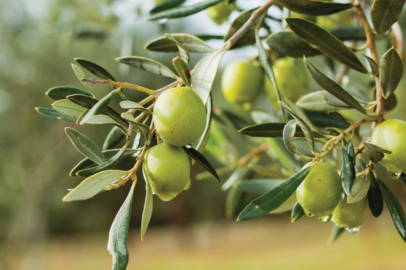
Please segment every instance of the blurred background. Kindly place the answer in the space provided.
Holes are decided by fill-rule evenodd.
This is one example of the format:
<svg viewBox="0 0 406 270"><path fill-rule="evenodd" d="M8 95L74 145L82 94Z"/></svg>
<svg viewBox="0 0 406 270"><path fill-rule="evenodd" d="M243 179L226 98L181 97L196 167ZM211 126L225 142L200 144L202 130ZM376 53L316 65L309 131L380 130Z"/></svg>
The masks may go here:
<svg viewBox="0 0 406 270"><path fill-rule="evenodd" d="M83 158L73 147L64 132L64 127L74 124L45 118L36 113L34 107L48 107L52 101L43 94L51 87L62 85L81 86L70 66L74 57L81 57L95 62L106 68L119 80L157 89L169 83L168 79L120 65L113 58L121 56L137 55L155 59L169 66L175 54L152 53L142 49L147 42L166 33L218 34L223 36L238 13L233 11L230 21L220 26L213 23L204 11L187 18L169 21L164 26L145 21L146 16L155 3L151 0L1 0L0 4L0 247L0 270L81 269L110 269L111 258L106 249L109 228L130 187L126 185L120 189L103 193L88 201L67 203L61 202L68 189L76 186L81 179L68 177L70 169ZM152 220L144 241L140 241L140 222L145 193L143 184L137 185L134 198L129 241L130 261L128 269L340 269L405 269L406 244L399 237L386 209L382 217L376 220L371 216L358 234L352 235L346 233L333 245L327 245L331 224L322 224L317 219L304 218L295 224L290 224L290 214L272 215L249 222L235 222L235 217L225 219L225 206L226 195L214 180L192 182L191 190L182 193L171 202L163 202L155 198ZM216 107L229 108L220 93L221 70L234 59L247 59L256 55L256 49L248 47L229 52L224 56L213 90ZM77 128L100 145L110 128L84 126ZM388 115L406 120L405 101ZM399 102L406 98L405 80L396 92ZM399 197L405 198L403 188L394 181L391 185ZM108 88L96 85L100 97L107 93ZM201 58L201 54L193 54L191 67ZM222 41L209 41L210 46L219 47ZM244 1L252 7L264 1ZM119 164L123 167L131 166L132 159ZM199 167L193 166L193 175L203 171ZM406 21L402 16L401 24L406 30ZM141 97L127 91L136 100ZM242 206L250 200L246 198Z"/></svg>

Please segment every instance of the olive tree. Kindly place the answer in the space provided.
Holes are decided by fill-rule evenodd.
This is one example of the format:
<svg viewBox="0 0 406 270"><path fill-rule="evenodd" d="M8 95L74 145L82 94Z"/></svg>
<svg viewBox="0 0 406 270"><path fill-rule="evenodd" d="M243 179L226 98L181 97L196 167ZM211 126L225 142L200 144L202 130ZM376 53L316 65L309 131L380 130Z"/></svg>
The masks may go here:
<svg viewBox="0 0 406 270"><path fill-rule="evenodd" d="M179 52L173 60L173 69L146 57L128 56L116 58L119 63L172 79L171 83L159 89L120 81L100 65L78 57L72 67L84 89L67 86L54 87L45 94L55 100L51 108L36 108L41 115L82 125L112 125L101 148L76 129L66 128L66 134L76 149L85 156L70 172L70 176L86 178L62 199L66 202L89 199L101 192L119 188L129 182L132 186L111 227L107 248L113 258L113 269L126 269L129 257L127 247L128 229L134 188L137 183L137 170L142 169L146 194L141 227L141 240L146 233L153 210L153 195L164 201L173 200L177 194L190 187L190 166L197 163L208 172L199 176L212 178L221 183L221 189L227 191L226 214L233 217L244 192L260 194L238 214L238 221L254 219L268 214L291 211L292 223L304 216L315 216L325 223L332 221L334 227L329 241L333 241L345 231L356 233L371 212L375 218L381 215L385 201L400 236L406 241L406 217L400 203L385 183L377 178L376 167L383 165L391 176L406 186L406 145L403 138L406 134L406 122L395 120L385 121L385 111L393 109L397 104L394 92L403 74L403 45L398 21L405 0L376 0L371 4L366 1L348 3L313 0L268 0L262 6L241 10L233 0L209 0L186 6L183 0L168 0L160 3L150 11L148 21L160 23L192 15L205 9L217 25L226 22L232 12L239 13L226 33L221 36L207 34L199 36L188 33L166 34L149 42L144 49L157 52ZM257 47L257 56L248 60L230 63L222 76L222 94L236 111L230 111L213 108L212 88L220 61L226 52L244 46ZM125 157L134 158L134 166L127 170L113 169ZM103 97L96 98L96 84L111 85L111 91ZM214 168L206 157L206 152L220 160L226 167ZM137 91L147 94L143 100L130 100L126 91ZM207 54L194 66L190 67L190 53ZM122 99L119 112L110 107L114 94ZM224 44L215 49L205 41L223 38ZM385 53L378 53L377 38L385 42ZM89 77L83 69L97 77ZM309 92L311 84L316 91Z"/></svg>

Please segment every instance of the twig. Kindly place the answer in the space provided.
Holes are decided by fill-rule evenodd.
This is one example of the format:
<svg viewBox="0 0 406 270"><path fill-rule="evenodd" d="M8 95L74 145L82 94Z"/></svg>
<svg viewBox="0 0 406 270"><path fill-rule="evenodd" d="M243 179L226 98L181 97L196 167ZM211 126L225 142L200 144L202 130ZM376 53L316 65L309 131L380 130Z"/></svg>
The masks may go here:
<svg viewBox="0 0 406 270"><path fill-rule="evenodd" d="M105 80L98 80L93 78L87 79L84 78L80 80L83 82L89 82L93 84L104 84L111 85L124 88L135 90L141 92L151 95L152 95L156 92L152 90L144 87L143 87L133 84L118 82L110 80L111 79Z"/></svg>
<svg viewBox="0 0 406 270"><path fill-rule="evenodd" d="M269 144L267 143L265 143L256 148L251 152L241 158L238 163L238 167L241 167L248 163L250 160L256 156L260 155L264 152L269 148Z"/></svg>

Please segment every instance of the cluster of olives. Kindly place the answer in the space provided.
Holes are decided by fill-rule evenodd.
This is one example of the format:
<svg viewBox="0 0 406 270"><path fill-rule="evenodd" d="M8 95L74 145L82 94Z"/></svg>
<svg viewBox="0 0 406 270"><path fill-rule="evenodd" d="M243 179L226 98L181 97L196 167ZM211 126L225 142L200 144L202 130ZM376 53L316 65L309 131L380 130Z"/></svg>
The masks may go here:
<svg viewBox="0 0 406 270"><path fill-rule="evenodd" d="M236 61L228 65L224 71L222 78L222 91L225 99L239 111L249 111L262 93L265 92L275 109L278 105L274 88L269 79L264 73L260 66L240 61ZM310 86L311 78L304 64L302 59L284 58L276 60L273 65L273 69L279 89L284 98L295 102L301 97L306 94Z"/></svg>
<svg viewBox="0 0 406 270"><path fill-rule="evenodd" d="M146 153L143 165L143 170L151 186L153 193L157 195L161 200L166 201L172 200L176 195L190 187L190 165L188 157L182 147L196 141L203 133L206 123L206 109L200 97L191 88L185 87L177 87L165 91L157 99L154 107L153 118L156 130L160 137L165 141L149 149Z"/></svg>
<svg viewBox="0 0 406 270"><path fill-rule="evenodd" d="M350 232L357 232L368 216L369 212L367 197L365 197L358 202L352 203L347 203L345 201L340 201L341 193L341 181L337 172L333 166L324 162L319 162L312 167L309 173L298 188L296 193L298 202L300 203L306 215L310 217L316 216L323 222L333 221L339 228L345 228Z"/></svg>

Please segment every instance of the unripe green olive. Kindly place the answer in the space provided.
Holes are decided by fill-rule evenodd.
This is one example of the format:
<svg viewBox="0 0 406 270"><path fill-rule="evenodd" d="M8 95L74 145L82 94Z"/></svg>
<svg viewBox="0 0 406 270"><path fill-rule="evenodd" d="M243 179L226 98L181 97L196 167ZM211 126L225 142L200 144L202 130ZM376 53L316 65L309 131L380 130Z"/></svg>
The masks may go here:
<svg viewBox="0 0 406 270"><path fill-rule="evenodd" d="M310 86L311 78L309 73L306 68L302 59L286 58L277 59L273 65L273 69L278 88L284 98L289 100L295 103L301 97L306 94ZM266 92L272 104L275 108L278 106L276 94L274 88L272 84L266 75L264 85Z"/></svg>
<svg viewBox="0 0 406 270"><path fill-rule="evenodd" d="M248 63L240 61L235 62L231 63L226 67L222 76L222 92L227 102L237 108L235 109L246 111L250 110L254 103L259 97L262 90L262 85L264 73L262 69L258 66Z"/></svg>
<svg viewBox="0 0 406 270"><path fill-rule="evenodd" d="M332 220L338 227L347 228L358 228L364 223L367 218L369 214L368 202L367 196L358 202L352 203L340 202L333 212Z"/></svg>
<svg viewBox="0 0 406 270"><path fill-rule="evenodd" d="M319 162L311 168L310 172L299 186L296 193L299 202L308 216L316 216L323 220L327 217L331 216L338 203L339 203L341 191L341 184L339 175L333 166L324 162Z"/></svg>
<svg viewBox="0 0 406 270"><path fill-rule="evenodd" d="M223 24L226 20L227 21L231 13L235 8L235 4L234 3L230 4L228 4L224 1L216 5L212 6L207 9L206 10L209 15L214 22L219 25Z"/></svg>
<svg viewBox="0 0 406 270"><path fill-rule="evenodd" d="M170 201L177 195L190 185L190 164L186 152L180 147L176 147L164 142L151 148L146 153L143 165L143 170L151 186L153 193L157 195L162 201Z"/></svg>
<svg viewBox="0 0 406 270"><path fill-rule="evenodd" d="M381 147L392 152L391 154L385 154L384 158L380 162L388 171L390 173L406 173L406 122L395 119L391 119L383 122L376 126L373 132L372 137L370 142L373 144Z"/></svg>
<svg viewBox="0 0 406 270"><path fill-rule="evenodd" d="M203 133L206 123L206 109L200 97L191 88L185 87L180 87L167 90L160 95L156 101L153 114L153 118L156 129L163 140L172 145L177 146L183 146L191 143L197 140Z"/></svg>

